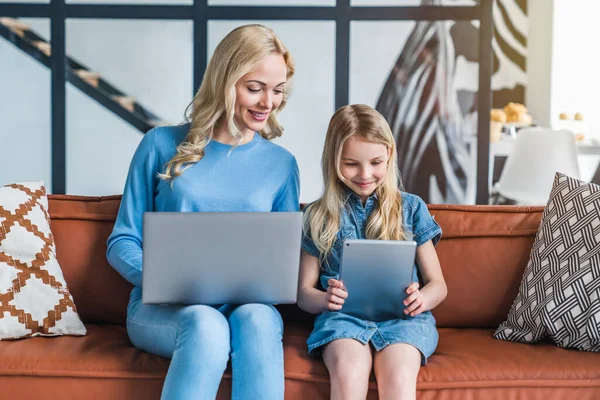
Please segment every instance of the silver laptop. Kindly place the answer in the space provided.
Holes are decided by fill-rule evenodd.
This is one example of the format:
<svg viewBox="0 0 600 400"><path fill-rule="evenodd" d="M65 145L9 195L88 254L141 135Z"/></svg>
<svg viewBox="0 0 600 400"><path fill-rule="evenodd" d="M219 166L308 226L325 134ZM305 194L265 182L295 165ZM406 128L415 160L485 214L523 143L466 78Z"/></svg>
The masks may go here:
<svg viewBox="0 0 600 400"><path fill-rule="evenodd" d="M148 212L144 214L143 235L143 272L142 301L147 304L204 304L208 305L258 303L272 304L277 303L296 303L302 227L302 212L292 212L194 213L190 212Z"/></svg>
<svg viewBox="0 0 600 400"><path fill-rule="evenodd" d="M342 308L341 312L371 321L381 321L406 317L403 312L405 308L403 302L407 296L406 290L411 283L416 254L416 243L412 241L359 240L345 240L343 246L340 270L340 278L343 282L348 292L348 296Z"/></svg>

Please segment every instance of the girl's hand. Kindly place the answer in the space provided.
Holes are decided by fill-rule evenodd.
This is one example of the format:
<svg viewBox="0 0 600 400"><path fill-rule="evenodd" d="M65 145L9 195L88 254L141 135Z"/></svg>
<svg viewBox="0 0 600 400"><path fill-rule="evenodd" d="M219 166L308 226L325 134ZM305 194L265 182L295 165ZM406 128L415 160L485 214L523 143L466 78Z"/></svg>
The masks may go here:
<svg viewBox="0 0 600 400"><path fill-rule="evenodd" d="M328 287L325 298L326 300L325 309L328 311L337 311L341 310L346 298L347 298L348 294L345 290L342 282L338 280L332 278L328 280Z"/></svg>
<svg viewBox="0 0 600 400"><path fill-rule="evenodd" d="M409 314L413 317L420 314L425 310L424 305L424 299L422 294L419 289L419 282L413 282L406 290L408 297L404 300L404 304L406 307L404 311L405 314Z"/></svg>

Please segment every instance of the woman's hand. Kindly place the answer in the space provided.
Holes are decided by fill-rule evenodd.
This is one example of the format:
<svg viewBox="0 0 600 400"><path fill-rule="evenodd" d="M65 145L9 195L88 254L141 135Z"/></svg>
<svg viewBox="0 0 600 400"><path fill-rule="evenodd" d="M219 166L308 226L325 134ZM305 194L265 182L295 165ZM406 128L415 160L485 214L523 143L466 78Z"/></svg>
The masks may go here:
<svg viewBox="0 0 600 400"><path fill-rule="evenodd" d="M328 288L325 297L326 303L324 308L328 311L337 311L341 310L346 298L347 298L348 294L344 288L343 282L332 278L328 280Z"/></svg>
<svg viewBox="0 0 600 400"><path fill-rule="evenodd" d="M406 307L404 311L405 314L409 314L413 317L421 313L426 310L424 303L424 298L419 288L419 282L413 282L406 290L408 297L404 300L404 304Z"/></svg>

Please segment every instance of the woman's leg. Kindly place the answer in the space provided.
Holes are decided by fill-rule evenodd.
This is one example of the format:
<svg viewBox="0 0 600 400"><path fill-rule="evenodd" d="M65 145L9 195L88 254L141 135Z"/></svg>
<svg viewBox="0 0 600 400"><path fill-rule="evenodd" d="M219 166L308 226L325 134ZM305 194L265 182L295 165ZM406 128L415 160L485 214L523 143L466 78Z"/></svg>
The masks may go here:
<svg viewBox="0 0 600 400"><path fill-rule="evenodd" d="M402 343L396 343L388 346L374 355L374 369L378 387L379 399L416 399L416 387L417 377L421 363L421 354L419 350L410 345Z"/></svg>
<svg viewBox="0 0 600 400"><path fill-rule="evenodd" d="M127 322L127 330L132 343L139 349L171 359L171 361L162 392L162 399L168 400L201 399L215 399L222 376L228 361L230 349L230 333L227 321L221 312L212 307L203 305L183 306L168 306L146 305L140 302L130 307Z"/></svg>
<svg viewBox="0 0 600 400"><path fill-rule="evenodd" d="M231 355L233 380L232 385L232 399L263 399L284 400L284 373L282 340L283 330L283 322L279 313L273 306L261 304L246 304L234 308L229 312L223 311L228 316L231 332Z"/></svg>
<svg viewBox="0 0 600 400"><path fill-rule="evenodd" d="M372 355L369 343L365 345L353 339L339 339L333 341L326 345L323 351L323 358L329 372L331 389L330 399L359 399L363 400L367 397L369 379L372 366Z"/></svg>

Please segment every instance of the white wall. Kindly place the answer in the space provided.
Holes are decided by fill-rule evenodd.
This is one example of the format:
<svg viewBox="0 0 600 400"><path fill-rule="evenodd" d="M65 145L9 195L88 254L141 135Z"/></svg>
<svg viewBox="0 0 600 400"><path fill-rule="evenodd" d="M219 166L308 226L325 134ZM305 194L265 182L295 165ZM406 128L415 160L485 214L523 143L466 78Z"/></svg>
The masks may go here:
<svg viewBox="0 0 600 400"><path fill-rule="evenodd" d="M87 195L105 195L122 193L130 161L142 137L141 133L100 105L69 83L67 87L67 125L66 140L67 146L66 157L67 173L66 181L68 193Z"/></svg>
<svg viewBox="0 0 600 400"><path fill-rule="evenodd" d="M133 95L143 105L170 123L177 124L182 122L185 108L193 96L192 77L192 45L193 27L191 21L99 20L68 20L66 24L66 53L93 70L100 72L105 79L129 95ZM0 185L21 180L45 180L49 187L51 178L50 113L50 73L48 69L3 39L0 39L0 103L9 106L0 108L0 149L17 149L26 144L30 149L29 153L11 151L2 160L0 166ZM67 147L66 152L67 192L71 194L94 195L118 194L122 192L129 163L142 134L68 83L66 109ZM48 40L50 27L47 20L22 19L36 32ZM33 159L27 163L19 162L25 155ZM10 165L20 165L20 168L5 168Z"/></svg>
<svg viewBox="0 0 600 400"><path fill-rule="evenodd" d="M597 23L597 17L600 13L600 2L585 0L529 0L530 29L529 36L528 79L529 83L526 98L527 106L534 120L540 125L548 126L557 124L559 114L563 112L572 115L577 112L583 113L593 132L600 132L600 99L597 95L600 90L600 81L597 70L596 38L590 29Z"/></svg>
<svg viewBox="0 0 600 400"><path fill-rule="evenodd" d="M528 41L527 74L528 85L525 94L525 100L529 113L537 124L544 126L550 126L551 118L551 112L550 108L551 98L552 56L554 0L529 0L528 5L529 24Z"/></svg>
<svg viewBox="0 0 600 400"><path fill-rule="evenodd" d="M0 186L11 182L38 181L43 180L47 185L48 190L51 190L51 158L50 73L48 69L30 57L25 55L13 45L4 39L0 37ZM26 20L28 24L38 23L42 30L47 30L49 26L48 20Z"/></svg>
<svg viewBox="0 0 600 400"><path fill-rule="evenodd" d="M375 107L385 83L401 52L409 35L416 25L416 21L352 21L350 25L350 69L349 102L366 104ZM370 63L363 60L377 60L377 62ZM373 43L379 44L375 47Z"/></svg>
<svg viewBox="0 0 600 400"><path fill-rule="evenodd" d="M596 40L590 29L597 23L597 17L600 13L600 2L584 0L529 0L528 4L530 21L529 40L529 53L527 61L528 77L528 87L526 93L526 104L533 119L539 125L560 128L569 126L558 123L558 115L564 112L572 115L577 112L584 114L588 137L600 137L600 99L597 95L600 91L600 81L597 70ZM580 156L581 179L590 181L598 165L600 156Z"/></svg>
<svg viewBox="0 0 600 400"><path fill-rule="evenodd" d="M594 131L600 130L600 96L600 82L598 70L597 38L594 33L600 11L600 2L585 0L554 0L552 77L551 110L551 115L553 122L557 119L559 113L564 112L571 114L578 112L582 113Z"/></svg>
<svg viewBox="0 0 600 400"><path fill-rule="evenodd" d="M551 72L551 122L556 125L559 113L564 112L572 115L578 112L584 114L585 126L575 128L587 131L587 136L600 138L600 96L600 82L598 71L597 39L593 32L600 13L600 2L585 0L554 0L553 37L552 50L553 54ZM598 156L580 157L581 178L588 181L592 178L600 160Z"/></svg>
<svg viewBox="0 0 600 400"><path fill-rule="evenodd" d="M66 50L69 56L94 70L100 72L102 77L127 94L135 96L142 105L153 111L168 122L176 124L182 122L185 109L193 97L193 23L189 21L124 20L68 19L66 25Z"/></svg>
<svg viewBox="0 0 600 400"><path fill-rule="evenodd" d="M100 72L102 77L127 94L132 95L143 105L171 124L177 124L183 121L183 112L193 96L192 83L192 49L193 25L191 21L103 20L81 20L69 19L66 24L66 50L68 55L93 70ZM67 191L74 194L97 195L122 193L129 162L142 136L140 132L70 85L67 94Z"/></svg>

